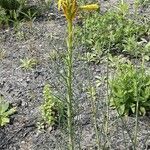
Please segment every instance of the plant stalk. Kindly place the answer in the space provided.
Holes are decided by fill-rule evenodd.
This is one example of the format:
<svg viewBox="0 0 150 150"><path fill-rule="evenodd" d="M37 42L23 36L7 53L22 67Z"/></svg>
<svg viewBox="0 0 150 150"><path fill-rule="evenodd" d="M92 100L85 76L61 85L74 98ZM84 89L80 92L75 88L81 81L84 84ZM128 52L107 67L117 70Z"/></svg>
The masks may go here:
<svg viewBox="0 0 150 150"><path fill-rule="evenodd" d="M68 49L67 58L67 68L68 66L67 71L67 120L68 124L69 140L69 144L68 146L69 150L74 150L74 146L73 135L74 137L73 128L73 111L72 102L73 96L72 83L73 69L72 65L73 67L73 62L72 58L73 52L73 41L72 43L73 37L73 33L72 35L73 29L72 30L73 26L72 20L68 20L68 34L67 45Z"/></svg>
<svg viewBox="0 0 150 150"><path fill-rule="evenodd" d="M95 104L95 99L92 95L91 99L92 98L91 102L92 100L92 105L93 119L94 125L96 137L97 149L100 150L101 150L100 142L99 129L98 131L97 120L96 110L97 112Z"/></svg>

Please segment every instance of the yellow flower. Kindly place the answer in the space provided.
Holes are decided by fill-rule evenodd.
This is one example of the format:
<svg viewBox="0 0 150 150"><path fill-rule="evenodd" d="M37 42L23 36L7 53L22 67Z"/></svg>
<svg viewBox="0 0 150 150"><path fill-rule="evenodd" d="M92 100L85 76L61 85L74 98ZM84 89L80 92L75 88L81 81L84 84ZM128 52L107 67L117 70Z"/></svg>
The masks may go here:
<svg viewBox="0 0 150 150"><path fill-rule="evenodd" d="M81 10L84 10L91 11L99 9L99 5L97 4L91 4L83 6L78 7L77 5L77 0L58 0L58 10L60 10L62 8L64 14L66 18L66 19L72 21L75 17L77 13L78 8Z"/></svg>
<svg viewBox="0 0 150 150"><path fill-rule="evenodd" d="M71 1L67 0L59 0L58 3L58 9L59 11L62 6L62 9L67 20L73 20L74 19L77 12L77 4L76 0L69 0Z"/></svg>
<svg viewBox="0 0 150 150"><path fill-rule="evenodd" d="M60 10L63 0L58 0L58 10Z"/></svg>
<svg viewBox="0 0 150 150"><path fill-rule="evenodd" d="M97 4L91 4L87 5L81 6L79 8L82 10L88 11L92 11L97 10L99 9L99 5Z"/></svg>

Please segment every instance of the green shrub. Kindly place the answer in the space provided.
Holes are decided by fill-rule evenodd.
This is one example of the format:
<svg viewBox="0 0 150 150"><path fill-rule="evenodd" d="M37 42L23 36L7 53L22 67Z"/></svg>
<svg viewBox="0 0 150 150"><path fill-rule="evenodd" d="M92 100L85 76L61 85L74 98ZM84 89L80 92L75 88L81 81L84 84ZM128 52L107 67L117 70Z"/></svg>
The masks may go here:
<svg viewBox="0 0 150 150"><path fill-rule="evenodd" d="M87 50L96 54L104 54L108 49L113 53L117 53L115 52L122 53L127 53L132 55L136 54L134 53L136 50L136 53L140 53L141 48L140 47L137 51L137 46L142 40L141 41L142 37L144 39L150 35L148 35L150 24L148 23L139 23L131 18L130 14L129 16L128 6L124 4L118 6L118 9L114 10L109 10L105 13L101 15L101 14L97 13L93 14L89 14L92 16L84 18L84 23L82 27L78 26L76 29L76 36L79 43L84 45ZM142 46L143 48L146 43L147 45L146 41L145 44L143 41ZM129 46L129 40L131 41Z"/></svg>
<svg viewBox="0 0 150 150"><path fill-rule="evenodd" d="M58 125L59 123L63 123L65 119L66 108L62 101L61 101L53 95L49 85L48 84L44 86L43 92L44 102L42 106L41 107L42 112L42 116L44 120L47 124L51 126Z"/></svg>
<svg viewBox="0 0 150 150"><path fill-rule="evenodd" d="M8 19L6 15L5 9L0 6L0 25L1 25L8 20Z"/></svg>
<svg viewBox="0 0 150 150"><path fill-rule="evenodd" d="M110 84L111 98L110 105L117 110L120 115L128 115L135 114L136 112L136 105L137 101L139 102L138 113L140 115L145 115L147 111L150 111L150 75L148 74L144 68L137 69L129 62L130 63L123 64L119 64L116 72L117 72L115 77L111 80L110 79Z"/></svg>
<svg viewBox="0 0 150 150"><path fill-rule="evenodd" d="M9 120L9 116L13 114L16 110L15 108L11 108L10 110L9 105L9 103L4 101L2 97L0 95L0 126L3 126L7 124L8 122L9 124L10 118Z"/></svg>
<svg viewBox="0 0 150 150"><path fill-rule="evenodd" d="M0 2L0 6L5 9L8 10L17 10L22 7L24 7L27 2L27 0L1 0Z"/></svg>
<svg viewBox="0 0 150 150"><path fill-rule="evenodd" d="M3 16L1 17L0 15L0 24L2 23L6 23L6 17L7 17L8 18L7 22L13 22L11 23L15 24L15 22L19 22L19 21L24 19L26 20L30 20L30 21L34 20L36 16L40 15L40 8L39 10L38 6L32 6L28 5L27 1L25 0L0 0L0 4L1 10L0 8L0 13L3 12L5 13L5 16L4 15ZM3 20L3 22L1 20L2 17L3 17L3 18L5 17Z"/></svg>
<svg viewBox="0 0 150 150"><path fill-rule="evenodd" d="M15 10L19 9L20 5L19 1L17 0L0 0L0 6L5 9L8 10Z"/></svg>

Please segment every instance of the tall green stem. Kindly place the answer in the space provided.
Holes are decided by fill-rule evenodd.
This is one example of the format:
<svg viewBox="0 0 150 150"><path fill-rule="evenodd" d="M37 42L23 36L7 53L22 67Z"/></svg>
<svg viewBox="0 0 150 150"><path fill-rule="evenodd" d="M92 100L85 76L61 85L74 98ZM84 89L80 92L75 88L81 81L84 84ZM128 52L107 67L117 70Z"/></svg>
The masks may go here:
<svg viewBox="0 0 150 150"><path fill-rule="evenodd" d="M73 135L74 137L73 128L73 111L72 102L73 96L72 85L72 81L73 67L72 69L73 63L72 57L73 53L73 41L72 43L73 37L72 29L73 27L72 20L68 20L68 35L67 44L68 48L67 59L67 114L68 124L69 140L69 150L74 150L74 146Z"/></svg>
<svg viewBox="0 0 150 150"><path fill-rule="evenodd" d="M92 108L93 116L93 120L95 131L96 136L97 150L101 150L100 142L99 129L98 131L97 120L97 114L96 113L97 109L96 111L95 100L95 95L92 95L92 92L91 94Z"/></svg>
<svg viewBox="0 0 150 150"><path fill-rule="evenodd" d="M137 86L139 85L136 86L137 90L136 88L137 93L136 97L137 96L136 110L136 116L135 125L135 129L134 142L134 150L136 150L137 143L137 139L138 125L138 117L139 109L139 105L138 92L138 88L141 88ZM142 52L141 58L142 56L141 66L142 74L142 78L143 80L144 72L144 68L145 62L144 55Z"/></svg>
<svg viewBox="0 0 150 150"><path fill-rule="evenodd" d="M107 84L106 82L107 86L107 88L106 95L107 93L106 104L106 123L105 126L106 124L105 128L106 140L106 142L108 142L108 138L107 134L108 136L108 131L109 117L109 102L110 104L109 95L109 54L111 43L110 41L109 43L109 47L107 51L107 75L106 73L107 79Z"/></svg>

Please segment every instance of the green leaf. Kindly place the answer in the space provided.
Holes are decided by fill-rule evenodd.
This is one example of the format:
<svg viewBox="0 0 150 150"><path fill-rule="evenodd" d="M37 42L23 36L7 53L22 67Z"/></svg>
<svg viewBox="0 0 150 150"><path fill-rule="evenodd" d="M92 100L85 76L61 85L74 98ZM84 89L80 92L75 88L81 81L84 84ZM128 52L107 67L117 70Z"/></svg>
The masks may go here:
<svg viewBox="0 0 150 150"><path fill-rule="evenodd" d="M119 115L123 115L125 111L125 105L123 104L124 105L120 105L118 111L119 111Z"/></svg>
<svg viewBox="0 0 150 150"><path fill-rule="evenodd" d="M9 103L7 102L2 101L4 102L0 103L1 107L0 105L0 114L1 114L8 110L9 106Z"/></svg>
<svg viewBox="0 0 150 150"><path fill-rule="evenodd" d="M150 100L145 102L142 104L142 106L150 108Z"/></svg>
<svg viewBox="0 0 150 150"><path fill-rule="evenodd" d="M144 58L146 61L150 61L148 60L150 59L148 55L145 55Z"/></svg>
<svg viewBox="0 0 150 150"><path fill-rule="evenodd" d="M136 105L134 104L132 104L130 108L131 108L131 110L133 113L134 114L136 110Z"/></svg>
<svg viewBox="0 0 150 150"><path fill-rule="evenodd" d="M144 107L140 107L140 111L143 116L146 114L146 111Z"/></svg>
<svg viewBox="0 0 150 150"><path fill-rule="evenodd" d="M150 42L148 42L145 46L146 49L150 49Z"/></svg>
<svg viewBox="0 0 150 150"><path fill-rule="evenodd" d="M11 109L7 111L4 113L6 117L7 116L12 115L15 111L16 113L16 108L11 108Z"/></svg>
<svg viewBox="0 0 150 150"><path fill-rule="evenodd" d="M9 124L10 119L6 117L2 117L4 118L1 118L1 126L3 126L7 124L8 122Z"/></svg>

